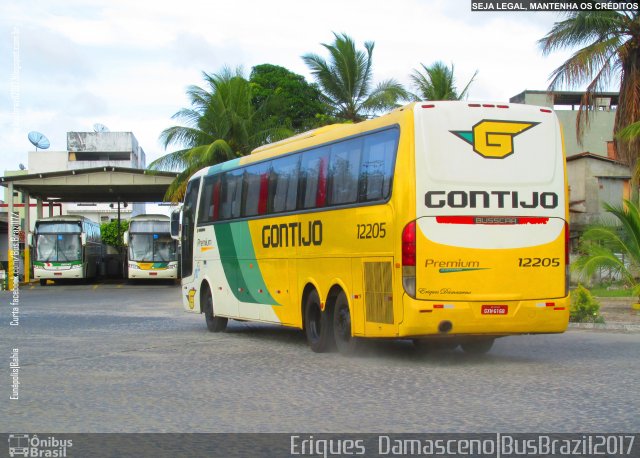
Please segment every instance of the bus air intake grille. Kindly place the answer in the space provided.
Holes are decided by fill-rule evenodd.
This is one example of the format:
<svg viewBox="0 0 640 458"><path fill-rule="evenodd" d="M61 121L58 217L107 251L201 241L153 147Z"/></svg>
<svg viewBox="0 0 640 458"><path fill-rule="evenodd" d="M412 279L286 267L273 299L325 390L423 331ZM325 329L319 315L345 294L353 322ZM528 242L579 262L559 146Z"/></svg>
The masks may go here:
<svg viewBox="0 0 640 458"><path fill-rule="evenodd" d="M388 262L364 262L364 278L365 294L366 320L369 322L394 324L393 313L392 273L392 263Z"/></svg>

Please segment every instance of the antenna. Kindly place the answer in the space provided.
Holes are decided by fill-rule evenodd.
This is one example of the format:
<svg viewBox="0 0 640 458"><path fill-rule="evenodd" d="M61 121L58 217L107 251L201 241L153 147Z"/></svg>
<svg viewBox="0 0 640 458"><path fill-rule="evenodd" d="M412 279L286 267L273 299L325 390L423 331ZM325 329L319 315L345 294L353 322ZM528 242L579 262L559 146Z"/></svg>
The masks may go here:
<svg viewBox="0 0 640 458"><path fill-rule="evenodd" d="M107 127L103 124L99 123L95 123L93 126L94 132L98 133L109 132L110 132L109 128Z"/></svg>
<svg viewBox="0 0 640 458"><path fill-rule="evenodd" d="M43 134L39 132L35 131L28 132L28 138L31 143L36 147L36 152L38 148L43 149L47 149L50 147L50 143L47 137Z"/></svg>

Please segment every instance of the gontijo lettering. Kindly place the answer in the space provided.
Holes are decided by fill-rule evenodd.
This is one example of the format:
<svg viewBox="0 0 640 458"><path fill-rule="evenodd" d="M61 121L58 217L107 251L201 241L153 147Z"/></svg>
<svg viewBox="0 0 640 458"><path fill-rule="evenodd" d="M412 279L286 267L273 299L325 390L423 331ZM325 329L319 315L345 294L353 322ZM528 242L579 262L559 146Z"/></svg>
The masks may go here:
<svg viewBox="0 0 640 458"><path fill-rule="evenodd" d="M298 222L268 225L262 226L262 247L267 248L310 246L318 246L322 245L323 234L321 221L320 220L310 221L306 224Z"/></svg>
<svg viewBox="0 0 640 458"><path fill-rule="evenodd" d="M501 208L536 208L541 207L547 209L553 209L558 207L559 198L555 192L532 192L525 197L520 193L515 191L429 191L425 195L425 206L429 208Z"/></svg>

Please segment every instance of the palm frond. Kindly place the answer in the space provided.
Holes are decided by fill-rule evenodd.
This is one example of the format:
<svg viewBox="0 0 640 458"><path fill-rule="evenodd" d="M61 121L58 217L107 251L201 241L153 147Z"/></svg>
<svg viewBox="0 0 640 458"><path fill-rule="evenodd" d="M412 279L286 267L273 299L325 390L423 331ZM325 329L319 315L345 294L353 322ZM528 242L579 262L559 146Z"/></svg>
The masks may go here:
<svg viewBox="0 0 640 458"><path fill-rule="evenodd" d="M634 287L638 284L634 274L640 271L640 210L633 202L625 200L623 206L607 204L604 205L605 210L617 220L620 226L593 226L586 231L581 238L580 249L580 255L572 266L573 270L578 272L582 278L590 279L599 269L605 269L620 275L627 284Z"/></svg>
<svg viewBox="0 0 640 458"><path fill-rule="evenodd" d="M465 97L471 84L474 80L478 72L476 71L470 80L466 85L462 92L458 93L455 80L453 63L450 68L440 61L438 61L428 67L424 64L421 64L422 70L418 70L414 69L410 77L417 92L417 99L422 100L460 100Z"/></svg>
<svg viewBox="0 0 640 458"><path fill-rule="evenodd" d="M377 110L394 106L397 101L406 98L407 94L398 83L392 80L379 84L376 88L372 88L373 74L373 53L375 46L374 42L368 41L364 43L364 50L357 49L354 40L346 34L334 33L334 42L321 44L329 54L328 60L316 54L310 53L301 57L310 70L322 92L321 101L326 104L331 115L350 121L358 121L364 119L366 115Z"/></svg>
<svg viewBox="0 0 640 458"><path fill-rule="evenodd" d="M629 141L640 138L640 121L633 123L622 129L618 132L617 137L620 139Z"/></svg>

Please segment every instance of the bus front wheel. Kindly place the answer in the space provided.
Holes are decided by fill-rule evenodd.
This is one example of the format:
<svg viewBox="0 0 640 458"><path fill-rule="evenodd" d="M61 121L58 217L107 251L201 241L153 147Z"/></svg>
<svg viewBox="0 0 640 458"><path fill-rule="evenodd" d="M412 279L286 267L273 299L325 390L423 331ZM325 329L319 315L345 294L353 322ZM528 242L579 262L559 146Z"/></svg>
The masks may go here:
<svg viewBox="0 0 640 458"><path fill-rule="evenodd" d="M354 353L357 347L358 339L352 336L352 327L349 306L347 299L344 292L340 292L336 299L334 310L333 327L336 345L341 354L346 355Z"/></svg>
<svg viewBox="0 0 640 458"><path fill-rule="evenodd" d="M314 352L321 353L328 351L331 346L333 337L332 328L332 322L330 314L327 309L322 311L318 292L314 290L308 294L305 304L304 322L306 335L309 345Z"/></svg>
<svg viewBox="0 0 640 458"><path fill-rule="evenodd" d="M225 330L227 326L228 320L227 318L217 316L214 314L213 303L212 295L208 287L204 293L204 305L203 310L205 317L208 330L212 332L221 332Z"/></svg>

